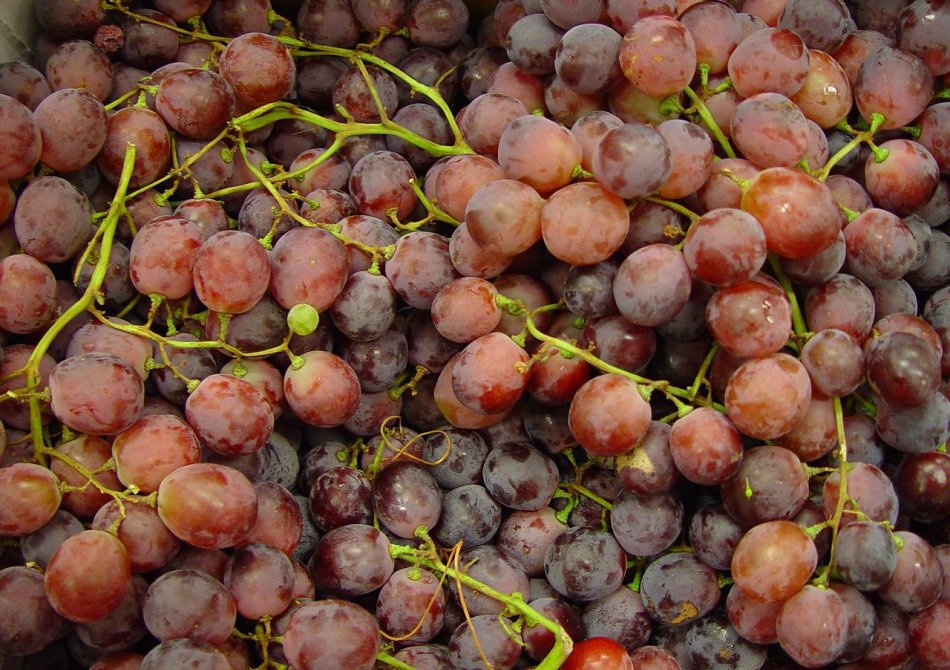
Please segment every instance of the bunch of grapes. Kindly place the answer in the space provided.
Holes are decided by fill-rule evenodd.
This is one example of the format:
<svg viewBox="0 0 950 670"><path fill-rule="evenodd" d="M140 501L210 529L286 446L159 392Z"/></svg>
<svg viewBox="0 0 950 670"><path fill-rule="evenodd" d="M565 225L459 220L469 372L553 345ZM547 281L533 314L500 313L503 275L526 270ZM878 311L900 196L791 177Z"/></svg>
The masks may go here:
<svg viewBox="0 0 950 670"><path fill-rule="evenodd" d="M514 670L780 670L803 668L950 670L950 19L950 3L940 0L502 0L487 8L452 0L35 0L34 61L0 64L0 668L123 670Z"/></svg>

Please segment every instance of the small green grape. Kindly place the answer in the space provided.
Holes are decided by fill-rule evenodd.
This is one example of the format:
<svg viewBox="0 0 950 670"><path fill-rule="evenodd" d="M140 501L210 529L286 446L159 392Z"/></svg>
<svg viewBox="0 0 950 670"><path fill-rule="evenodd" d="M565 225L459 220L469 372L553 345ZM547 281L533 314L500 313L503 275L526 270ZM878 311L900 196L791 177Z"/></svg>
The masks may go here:
<svg viewBox="0 0 950 670"><path fill-rule="evenodd" d="M319 323L319 314L313 306L304 303L300 303L293 306L290 310L287 317L287 322L290 329L294 334L301 336L309 335L315 331Z"/></svg>

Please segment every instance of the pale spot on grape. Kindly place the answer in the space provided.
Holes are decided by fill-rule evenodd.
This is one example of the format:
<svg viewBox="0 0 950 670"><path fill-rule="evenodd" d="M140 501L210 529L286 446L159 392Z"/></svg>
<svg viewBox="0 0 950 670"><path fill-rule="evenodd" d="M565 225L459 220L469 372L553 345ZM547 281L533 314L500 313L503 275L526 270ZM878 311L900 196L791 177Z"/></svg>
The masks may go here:
<svg viewBox="0 0 950 670"><path fill-rule="evenodd" d="M686 602L681 605L679 614L669 622L670 624L675 625L695 618L699 613L698 609L692 602Z"/></svg>

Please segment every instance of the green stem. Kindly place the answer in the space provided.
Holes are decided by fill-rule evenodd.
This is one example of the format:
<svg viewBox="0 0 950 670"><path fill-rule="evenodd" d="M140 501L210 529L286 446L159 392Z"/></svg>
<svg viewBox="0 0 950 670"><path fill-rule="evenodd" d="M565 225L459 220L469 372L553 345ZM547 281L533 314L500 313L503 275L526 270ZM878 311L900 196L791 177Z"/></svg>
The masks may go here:
<svg viewBox="0 0 950 670"><path fill-rule="evenodd" d="M821 573L817 581L819 585L826 585L834 566L836 542L844 509L848 499L847 482L847 471L848 467L846 437L843 421L843 412L840 397L832 397L836 429L839 446L839 489L834 513L829 523L832 533L832 539L829 557L828 569Z"/></svg>
<svg viewBox="0 0 950 670"><path fill-rule="evenodd" d="M413 667L397 659L385 652L381 651L376 656L377 660L399 670L414 670Z"/></svg>
<svg viewBox="0 0 950 670"><path fill-rule="evenodd" d="M871 120L870 127L865 131L856 131L844 122L844 125L839 124L842 129L852 133L854 137L831 156L822 168L813 176L821 182L825 182L835 165L846 157L850 151L864 142L870 141L886 120L884 116L876 112L871 114Z"/></svg>
<svg viewBox="0 0 950 670"><path fill-rule="evenodd" d="M808 330L791 282L782 269L778 257L773 252L769 252L768 259L771 267L775 275L785 292L789 300L791 307L791 313L794 332L800 338L807 336Z"/></svg>
<svg viewBox="0 0 950 670"><path fill-rule="evenodd" d="M682 215L688 219L691 224L699 220L700 216L679 203L656 196L648 196L642 199L644 200L664 206Z"/></svg>
<svg viewBox="0 0 950 670"><path fill-rule="evenodd" d="M688 86L682 90L691 100L695 107L697 113L720 145L728 158L736 158L736 154L731 145L705 104L698 94Z"/></svg>
<svg viewBox="0 0 950 670"><path fill-rule="evenodd" d="M99 293L108 270L112 246L119 218L125 210L126 193L135 163L136 149L134 144L129 143L126 147L123 165L118 184L106 217L100 225L102 235L98 259L90 278L89 283L83 295L57 318L38 341L26 364L27 389L34 391L38 388L40 381L39 368L42 357L48 350L55 338L70 321L92 305ZM37 462L45 465L41 409L38 398L32 394L29 399L30 427Z"/></svg>
<svg viewBox="0 0 950 670"><path fill-rule="evenodd" d="M444 564L441 560L425 555L418 549L391 543L389 551L391 556L426 568L440 574L444 574L473 590L504 603L507 609L525 616L530 622L540 625L552 633L554 637L554 645L546 657L536 666L536 670L557 670L570 654L573 647L573 640L558 623L542 615L532 608L521 598L497 590L472 578L468 575Z"/></svg>
<svg viewBox="0 0 950 670"><path fill-rule="evenodd" d="M603 508L609 511L613 508L612 503L581 484L575 483L569 484L570 488L587 498L593 501Z"/></svg>
<svg viewBox="0 0 950 670"><path fill-rule="evenodd" d="M531 312L526 311L520 302L499 294L496 298L496 303L507 313L524 318L527 332L538 340L546 343L557 349L562 355L577 356L594 367L608 373L621 375L636 383L640 394L648 403L654 390L660 391L677 406L679 417L691 412L692 407L681 402L680 399L709 406L724 413L726 407L716 402L707 403L698 401L688 390L673 386L667 382L648 379L608 363L597 357L588 350L566 341L547 334L538 329L531 315L541 310L547 311L551 308L559 308L561 305L545 306Z"/></svg>
<svg viewBox="0 0 950 670"><path fill-rule="evenodd" d="M718 342L714 342L699 369L693 383L688 390L691 398L695 398L698 394L703 381L708 370L716 354L718 353L720 346Z"/></svg>

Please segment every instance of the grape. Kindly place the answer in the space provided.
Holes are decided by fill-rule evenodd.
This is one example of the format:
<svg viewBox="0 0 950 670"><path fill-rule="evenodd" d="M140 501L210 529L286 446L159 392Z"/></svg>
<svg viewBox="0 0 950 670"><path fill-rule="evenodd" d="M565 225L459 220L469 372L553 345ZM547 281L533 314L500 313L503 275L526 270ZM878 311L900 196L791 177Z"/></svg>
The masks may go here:
<svg viewBox="0 0 950 670"><path fill-rule="evenodd" d="M358 68L352 66L341 74L333 88L333 105L344 108L356 121L367 122L379 121L382 113L389 117L395 114L398 103L398 94L396 84L391 76L378 68L366 68L374 89L383 105L381 109L376 107L376 103L362 74Z"/></svg>
<svg viewBox="0 0 950 670"><path fill-rule="evenodd" d="M615 456L627 451L642 440L649 428L650 416L649 406L640 395L636 383L618 374L608 374L593 378L584 384L576 393L570 405L569 420L571 432L583 448L592 455Z"/></svg>
<svg viewBox="0 0 950 670"><path fill-rule="evenodd" d="M525 511L537 511L548 505L553 496L558 483L558 472L554 462L529 444L521 442L509 442L497 446L489 452L484 462L482 475L485 486L494 499L508 508Z"/></svg>
<svg viewBox="0 0 950 670"><path fill-rule="evenodd" d="M347 420L357 410L360 394L359 382L353 369L341 358L325 351L309 351L300 356L303 364L295 369L293 365L287 369L284 378L284 392L286 400L295 414L308 424L323 427L337 426Z"/></svg>
<svg viewBox="0 0 950 670"><path fill-rule="evenodd" d="M0 93L16 99L31 110L35 110L39 103L52 92L42 73L31 65L25 62L17 61L11 61L0 65Z"/></svg>
<svg viewBox="0 0 950 670"><path fill-rule="evenodd" d="M754 177L742 197L741 208L756 218L762 226L769 250L787 258L799 259L819 253L832 244L838 235L841 227L842 215L829 188L802 172L780 167L774 167L762 171Z"/></svg>
<svg viewBox="0 0 950 670"><path fill-rule="evenodd" d="M595 179L611 192L624 199L640 198L656 192L668 178L672 169L672 160L668 143L660 133L644 123L628 123L608 131L594 149L591 165Z"/></svg>
<svg viewBox="0 0 950 670"><path fill-rule="evenodd" d="M403 72L422 84L437 89L444 100L452 100L457 96L459 85L459 75L455 68L458 64L449 54L431 46L422 46L406 50L408 45L398 50L394 61ZM395 80L400 104L404 106L417 101L431 107L435 104L433 100L414 91L398 76Z"/></svg>
<svg viewBox="0 0 950 670"><path fill-rule="evenodd" d="M259 542L272 546L291 557L305 541L305 523L313 529L313 520L308 516L305 520L303 511L294 496L281 484L265 481L255 485L258 509L255 525L243 539L246 543Z"/></svg>
<svg viewBox="0 0 950 670"><path fill-rule="evenodd" d="M904 612L917 612L930 606L938 599L943 585L943 573L933 547L921 537L909 531L898 531L893 535L903 543L897 554L896 568L884 584L877 589L877 595L885 602Z"/></svg>
<svg viewBox="0 0 950 670"><path fill-rule="evenodd" d="M785 5L778 23L779 27L794 31L801 36L811 50L819 50L829 53L834 52L849 33L856 27L844 2L840 0L822 0L818 2L804 2L800 0L789 0Z"/></svg>
<svg viewBox="0 0 950 670"><path fill-rule="evenodd" d="M395 385L397 376L405 369L408 357L408 347L405 335L398 330L390 329L377 339L366 342L356 342L345 340L339 350L340 355L359 377L362 391L368 393L376 393Z"/></svg>
<svg viewBox="0 0 950 670"><path fill-rule="evenodd" d="M831 327L818 331L802 348L800 359L808 372L814 389L828 396L846 396L857 388L864 376L863 355L857 343L844 331Z"/></svg>
<svg viewBox="0 0 950 670"><path fill-rule="evenodd" d="M538 576L544 573L544 558L547 548L553 541L567 530L566 526L557 519L554 511L549 506L536 511L528 512L516 511L507 517L498 531L497 542L499 548L504 549L519 562L528 576Z"/></svg>
<svg viewBox="0 0 950 670"><path fill-rule="evenodd" d="M63 360L52 371L49 379L52 410L57 417L72 429L94 435L105 435L118 433L128 428L139 418L144 400L144 392L142 380L129 364L115 356L103 353L84 353Z"/></svg>
<svg viewBox="0 0 950 670"><path fill-rule="evenodd" d="M880 468L866 463L855 463L847 474L848 498L844 505L841 520L842 525L856 522L859 518L856 510L860 510L861 517L876 521L895 523L897 518L898 500L893 485ZM823 488L823 505L826 517L830 518L834 515L840 493L840 473L834 472L826 478Z"/></svg>
<svg viewBox="0 0 950 670"><path fill-rule="evenodd" d="M22 536L20 540L20 549L25 560L34 562L42 568L46 566L52 554L65 539L84 530L82 523L73 514L61 509L56 511L50 520L44 525L33 533Z"/></svg>
<svg viewBox="0 0 950 670"><path fill-rule="evenodd" d="M599 600L587 604L583 613L583 622L589 637L603 636L618 642L629 650L641 647L648 640L651 628L650 617L638 592L622 587L613 593Z"/></svg>
<svg viewBox="0 0 950 670"><path fill-rule="evenodd" d="M648 16L635 23L624 36L619 55L621 67L625 76L639 89L651 97L663 98L678 92L690 83L696 66L696 45L686 26L672 18L663 16Z"/></svg>
<svg viewBox="0 0 950 670"><path fill-rule="evenodd" d="M0 508L0 532L4 535L28 535L41 529L54 517L63 497L58 487L59 479L49 470L33 463L14 463L0 469L0 489L4 504Z"/></svg>
<svg viewBox="0 0 950 670"><path fill-rule="evenodd" d="M745 527L775 519L792 519L799 512L808 496L808 482L800 461L792 451L780 447L764 446L746 450L737 472L722 484L722 496L725 507L732 517Z"/></svg>
<svg viewBox="0 0 950 670"><path fill-rule="evenodd" d="M200 382L189 396L185 406L186 418L203 445L217 453L228 456L238 456L252 453L262 448L273 429L274 418L269 405L263 394L247 381L228 375L211 375Z"/></svg>
<svg viewBox="0 0 950 670"><path fill-rule="evenodd" d="M848 616L841 598L833 590L807 585L783 604L776 622L776 631L779 644L796 662L807 667L821 667L835 660L844 650L847 642Z"/></svg>
<svg viewBox="0 0 950 670"><path fill-rule="evenodd" d="M626 555L614 538L608 533L588 528L576 527L559 536L548 547L545 554L544 569L547 580L558 593L577 601L592 601L605 597L620 587L626 570Z"/></svg>
<svg viewBox="0 0 950 670"><path fill-rule="evenodd" d="M668 323L685 305L689 297L691 287L689 269L682 252L666 244L654 244L639 249L627 257L619 267L614 283L614 298L621 314L632 323L642 326L657 326Z"/></svg>
<svg viewBox="0 0 950 670"><path fill-rule="evenodd" d="M162 220L156 219L140 230L133 240L130 250L129 266L132 283L139 292L145 294L158 293L170 299L184 298L194 287L193 272L198 251L204 239L198 226L184 218L170 217Z"/></svg>
<svg viewBox="0 0 950 670"><path fill-rule="evenodd" d="M754 526L739 541L732 558L731 571L736 584L749 597L759 602L773 603L787 600L802 589L817 565L817 554L814 543L804 531L792 521L774 520Z"/></svg>
<svg viewBox="0 0 950 670"><path fill-rule="evenodd" d="M633 663L635 668L641 668L644 670L674 670L681 667L676 658L671 653L660 647L651 645L647 645L634 650L630 654L630 658Z"/></svg>
<svg viewBox="0 0 950 670"><path fill-rule="evenodd" d="M492 588L501 593L528 593L528 578L518 561L504 550L491 545L483 544L463 552L459 559L461 563L470 566L466 573L475 580ZM504 603L462 585L459 589L457 584L453 589L460 602L464 601L472 615L501 614L505 607Z"/></svg>
<svg viewBox="0 0 950 670"><path fill-rule="evenodd" d="M478 483L481 478L482 466L489 450L483 438L477 432L446 427L426 437L422 449L422 456L429 464L428 469L441 487L448 489Z"/></svg>
<svg viewBox="0 0 950 670"><path fill-rule="evenodd" d="M309 492L309 510L316 526L323 530L327 530L352 523L366 523L372 521L372 496L369 482L364 475L355 469L340 466L327 470L314 481Z"/></svg>
<svg viewBox="0 0 950 670"><path fill-rule="evenodd" d="M582 150L577 138L566 128L549 119L527 114L511 121L500 136L498 148L498 163L507 178L522 181L543 195L549 194L568 183L575 167L581 162Z"/></svg>
<svg viewBox="0 0 950 670"><path fill-rule="evenodd" d="M502 513L501 507L483 486L476 484L467 484L443 493L439 521L433 532L436 539L445 546L454 546L460 542L467 547L473 547L490 542L499 529Z"/></svg>
<svg viewBox="0 0 950 670"><path fill-rule="evenodd" d="M430 309L433 301L440 290L459 276L449 257L449 241L439 234L419 231L409 233L399 238L393 255L386 263L385 274L400 297L411 306L420 309Z"/></svg>
<svg viewBox="0 0 950 670"><path fill-rule="evenodd" d="M729 58L728 73L735 89L744 99L760 93L771 92L793 97L804 86L809 66L809 56L807 48L799 35L789 29L773 27L753 32L741 40Z"/></svg>
<svg viewBox="0 0 950 670"><path fill-rule="evenodd" d="M405 568L394 573L382 588L377 599L376 612L381 628L388 635L396 637L408 636L406 642L426 642L432 639L441 628L443 613L445 606L445 596L438 579L433 573L423 569Z"/></svg>
<svg viewBox="0 0 950 670"><path fill-rule="evenodd" d="M528 359L527 353L503 333L493 332L482 336L467 345L458 356L452 372L452 387L455 395L461 403L473 411L485 414L494 414L508 410L519 400L527 385L527 371L524 366Z"/></svg>
<svg viewBox="0 0 950 670"><path fill-rule="evenodd" d="M673 119L657 125L657 130L666 140L671 153L671 172L658 191L661 198L678 199L694 194L708 178L713 159L713 147L711 138L698 127L682 119Z"/></svg>
<svg viewBox="0 0 950 670"><path fill-rule="evenodd" d="M389 543L385 535L373 527L359 524L352 524L338 527L330 531L319 540L310 561L310 570L316 588L319 592L333 595L350 597L374 591L388 580L393 570L393 562L388 553ZM359 570L354 570L351 562L356 557L359 563Z"/></svg>
<svg viewBox="0 0 950 670"><path fill-rule="evenodd" d="M705 616L715 607L720 597L715 571L690 553L670 553L649 563L643 573L640 591L644 605L652 618L661 623L681 625L695 621Z"/></svg>
<svg viewBox="0 0 950 670"><path fill-rule="evenodd" d="M163 642L155 647L143 658L140 666L141 670L159 670L166 667L183 667L187 665L204 670L227 670L230 666L228 659L218 648L207 643L188 639L176 639Z"/></svg>
<svg viewBox="0 0 950 670"><path fill-rule="evenodd" d="M737 147L747 159L760 168L793 167L802 159L808 147L808 131L807 120L795 103L779 93L764 92L745 98L737 106L731 120L730 134Z"/></svg>
<svg viewBox="0 0 950 670"><path fill-rule="evenodd" d="M81 435L75 439L64 442L56 447L56 453L65 460L58 457L50 465L50 470L65 484L76 487L80 490L65 492L62 499L62 507L83 519L91 518L101 506L112 499L108 494L100 491L94 484L82 488L87 482L87 478L64 459L69 459L91 472L101 472L93 478L107 490L113 490L122 488L113 470L102 468L110 458L109 444L103 439L90 435Z"/></svg>
<svg viewBox="0 0 950 670"><path fill-rule="evenodd" d="M754 358L778 352L784 345L792 325L791 308L786 296L776 288L753 278L718 289L709 300L705 309L706 322L712 335L728 353L744 358Z"/></svg>
<svg viewBox="0 0 950 670"><path fill-rule="evenodd" d="M640 556L646 556L658 554L672 545L682 530L683 514L682 504L667 494L648 497L636 497L624 491L611 509L611 529L616 539L629 554Z"/></svg>
<svg viewBox="0 0 950 670"><path fill-rule="evenodd" d="M606 668L615 668L619 670L630 670L635 667L623 646L609 638L597 636L585 639L575 644L571 653L561 667L567 670L579 670L587 668L593 669Z"/></svg>
<svg viewBox="0 0 950 670"><path fill-rule="evenodd" d="M809 291L805 301L804 315L810 326L818 331L833 329L845 332L856 341L862 341L869 333L874 319L873 296L865 283L852 275L838 274Z"/></svg>
<svg viewBox="0 0 950 670"><path fill-rule="evenodd" d="M118 52L123 61L130 65L147 69L153 69L168 63L174 58L178 48L178 38L175 32L160 24L174 25L173 19L159 11L144 9L141 14L151 20L147 22L127 18L121 25L125 37Z"/></svg>
<svg viewBox="0 0 950 670"><path fill-rule="evenodd" d="M34 110L34 120L39 129L42 140L41 162L56 170L62 172L75 172L91 163L105 142L107 133L106 115L101 102L93 95L85 90L67 88L48 95Z"/></svg>
<svg viewBox="0 0 950 670"><path fill-rule="evenodd" d="M685 640L690 660L698 666L719 669L738 667L743 668L759 668L765 663L766 647L750 643L742 638L723 614L718 614L692 624L689 628Z"/></svg>
<svg viewBox="0 0 950 670"><path fill-rule="evenodd" d="M10 566L0 571L0 591L3 595L3 624L0 628L0 648L5 655L24 656L38 652L49 645L66 630L67 624L51 606L44 591L42 573L23 566Z"/></svg>
<svg viewBox="0 0 950 670"><path fill-rule="evenodd" d="M203 549L224 548L237 544L253 527L257 512L257 501L253 486L240 472L227 466L209 463L198 463L183 466L175 470L164 478L159 486L157 499L159 515L167 527L178 537L188 543Z"/></svg>
<svg viewBox="0 0 950 670"><path fill-rule="evenodd" d="M193 272L195 290L199 298L209 309L230 314L239 314L250 310L261 298L267 289L267 283L271 275L267 253L254 237L244 232L228 230L215 234L203 242L195 255Z"/></svg>
<svg viewBox="0 0 950 670"><path fill-rule="evenodd" d="M733 586L730 590L726 600L727 615L730 622L742 638L758 644L770 644L777 641L776 630L776 621L784 601L761 603L745 594L738 586Z"/></svg>
<svg viewBox="0 0 950 670"><path fill-rule="evenodd" d="M469 14L468 7L459 0L419 0L411 5L406 21L406 26L413 42L420 45L441 48L450 47L458 41L468 28Z"/></svg>
<svg viewBox="0 0 950 670"><path fill-rule="evenodd" d="M0 328L10 333L25 334L37 331L52 319L56 306L56 280L49 267L29 254L12 254L0 261Z"/></svg>
<svg viewBox="0 0 950 670"><path fill-rule="evenodd" d="M106 615L120 605L131 582L131 569L129 557L120 540L106 532L95 530L85 530L66 539L54 553L49 562L44 577L44 589L51 605L63 617L76 623L90 623Z"/></svg>
<svg viewBox="0 0 950 670"><path fill-rule="evenodd" d="M901 407L916 407L922 405L936 391L940 381L940 365L938 353L927 344L924 339L906 332L890 332L873 341L866 356L866 364L869 384L891 405Z"/></svg>
<svg viewBox="0 0 950 670"><path fill-rule="evenodd" d="M936 452L919 454L909 454L903 458L894 477L895 488L899 497L902 511L913 518L928 521L935 521L945 516L948 503L946 492L939 484L949 464L947 455Z"/></svg>
<svg viewBox="0 0 950 670"><path fill-rule="evenodd" d="M601 360L631 372L640 372L646 367L656 351L656 335L654 329L634 324L618 314L589 320L585 325L583 336L585 342Z"/></svg>
<svg viewBox="0 0 950 670"><path fill-rule="evenodd" d="M306 670L328 667L345 667L357 670L370 670L374 667L380 643L376 622L370 614L355 604L343 600L327 599L305 604L294 612L284 634L283 648L287 658L294 666Z"/></svg>
<svg viewBox="0 0 950 670"><path fill-rule="evenodd" d="M836 552L835 556L836 566L843 581L862 591L873 591L884 584L895 571L897 560L897 552L889 532L880 524L871 522L859 521L847 525L840 529L835 544Z"/></svg>
<svg viewBox="0 0 950 670"><path fill-rule="evenodd" d="M836 445L836 431L833 404L832 400L813 390L812 398L808 405L805 415L799 423L790 431L776 440L776 444L794 452L802 461L812 461L832 451Z"/></svg>
<svg viewBox="0 0 950 670"><path fill-rule="evenodd" d="M555 69L558 76L565 85L577 93L589 95L602 92L618 81L622 73L618 58L621 47L621 40L619 35L608 27L594 22L582 22L569 28L562 37L555 56Z"/></svg>
<svg viewBox="0 0 950 670"><path fill-rule="evenodd" d="M683 246L684 256L692 276L717 286L727 286L752 277L763 266L766 255L766 238L761 226L753 217L738 209L720 208L711 211L701 217L688 231Z"/></svg>
<svg viewBox="0 0 950 670"><path fill-rule="evenodd" d="M136 147L135 163L130 184L134 186L142 186L156 180L167 168L171 160L171 151L168 131L164 122L158 114L146 108L126 107L109 116L107 122L107 133L104 145L97 158L97 164L105 179L114 184L118 182L127 145L132 142Z"/></svg>
<svg viewBox="0 0 950 670"><path fill-rule="evenodd" d="M467 142L478 152L491 157L497 155L499 141L502 133L509 123L529 112L520 100L509 95L487 92L474 98L467 108L466 113L460 122L460 128Z"/></svg>
<svg viewBox="0 0 950 670"><path fill-rule="evenodd" d="M933 79L925 63L915 55L889 46L885 46L869 55L860 68L853 86L855 102L863 117L869 119L874 112L886 117L881 128L886 129L902 127L918 116L927 107L933 92Z"/></svg>
<svg viewBox="0 0 950 670"><path fill-rule="evenodd" d="M163 574L149 586L143 606L142 615L150 633L161 641L184 637L192 640L221 644L228 638L234 625L237 611L233 597L222 583L205 573L192 569L178 569Z"/></svg>
<svg viewBox="0 0 950 670"><path fill-rule="evenodd" d="M250 32L237 37L231 41L219 57L219 70L222 77L231 85L236 100L245 105L260 106L286 97L293 89L296 72L294 64L289 52L276 38L262 33Z"/></svg>
<svg viewBox="0 0 950 670"><path fill-rule="evenodd" d="M950 612L947 601L942 600L913 617L910 622L909 629L911 640L917 656L922 662L932 667L946 667L948 663L948 655L944 638L947 623Z"/></svg>
<svg viewBox="0 0 950 670"><path fill-rule="evenodd" d="M434 479L425 469L413 463L401 462L385 468L378 476L373 493L373 502L376 515L384 526L399 537L412 538L418 526L424 526L428 529L433 528L438 521L441 511L440 491Z"/></svg>
<svg viewBox="0 0 950 670"><path fill-rule="evenodd" d="M805 415L811 395L811 384L805 367L796 359L786 354L777 353L748 361L741 365L729 381L726 389L725 400L728 417L742 433L761 439L773 439L789 432Z"/></svg>
<svg viewBox="0 0 950 670"><path fill-rule="evenodd" d="M938 103L928 107L919 117L919 122L921 126L921 133L917 140L929 151L936 161L942 172L946 173L950 158L945 145L940 139L946 136L946 132L950 103Z"/></svg>
<svg viewBox="0 0 950 670"><path fill-rule="evenodd" d="M606 260L619 249L628 231L629 219L626 207L621 199L595 183L580 182L565 186L553 194L541 209L541 230L545 245L555 257L575 265L589 265ZM594 217L599 223L596 230L579 224L589 216Z"/></svg>
<svg viewBox="0 0 950 670"><path fill-rule="evenodd" d="M432 322L442 336L454 342L467 343L492 331L501 320L501 310L495 302L497 291L494 286L485 280L473 277L464 277L455 280L441 289L432 303Z"/></svg>
<svg viewBox="0 0 950 670"><path fill-rule="evenodd" d="M514 22L508 30L502 45L506 50L508 58L521 72L532 75L546 75L555 71L556 52L564 32L543 14L528 14ZM535 108L530 105L525 105L530 109Z"/></svg>
<svg viewBox="0 0 950 670"><path fill-rule="evenodd" d="M5 345L3 359L0 363L0 373L5 381L0 382L0 390L5 393L11 390L23 388L27 380L24 370L27 362L34 353L34 347L26 344ZM28 405L12 400L0 401L0 418L6 426L26 430L30 428L30 411ZM37 390L41 391L47 388L50 373L57 364L50 354L42 353L38 365L38 383ZM47 423L50 418L48 405L41 402L41 423Z"/></svg>
<svg viewBox="0 0 950 670"><path fill-rule="evenodd" d="M127 501L124 505L124 513L120 512L119 506L115 500L111 500L99 508L93 519L91 527L96 530L116 529L118 537L128 552L133 572L139 573L152 571L166 565L180 549L180 543L163 524L155 508L144 504Z"/></svg>
<svg viewBox="0 0 950 670"><path fill-rule="evenodd" d="M865 662L888 665L899 664L907 661L911 658L913 651L909 637L908 624L908 616L899 610L887 604L879 603L875 605L877 623L872 638L870 647L864 656Z"/></svg>
<svg viewBox="0 0 950 670"><path fill-rule="evenodd" d="M86 89L101 101L105 100L111 88L111 69L109 60L105 53L91 42L81 39L75 39L51 46L51 52L45 62L45 74L53 91L71 88Z"/></svg>
<svg viewBox="0 0 950 670"><path fill-rule="evenodd" d="M259 619L264 616L276 616L285 610L291 601L294 578L294 568L289 558L277 548L262 543L250 543L240 548L230 557L224 578L224 583L233 596L239 615L249 619Z"/></svg>
<svg viewBox="0 0 950 670"><path fill-rule="evenodd" d="M449 641L448 652L451 667L461 670L479 670L485 666L482 656L486 657L490 666L499 670L510 670L515 666L520 654L519 642L512 638L510 631L510 623L506 619L504 626L497 615L480 615L471 618L470 622L464 622L455 629Z"/></svg>

